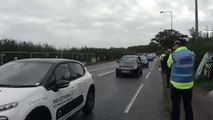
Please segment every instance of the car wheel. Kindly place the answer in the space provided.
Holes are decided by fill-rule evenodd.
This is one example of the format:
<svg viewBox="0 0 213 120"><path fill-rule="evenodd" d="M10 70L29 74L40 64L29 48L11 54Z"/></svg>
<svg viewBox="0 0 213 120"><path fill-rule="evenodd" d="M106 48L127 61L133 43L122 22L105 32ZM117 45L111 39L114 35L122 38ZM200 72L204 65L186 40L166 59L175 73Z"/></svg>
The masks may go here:
<svg viewBox="0 0 213 120"><path fill-rule="evenodd" d="M120 73L116 71L116 77L120 77L122 75Z"/></svg>
<svg viewBox="0 0 213 120"><path fill-rule="evenodd" d="M140 73L140 75L143 75L143 68Z"/></svg>
<svg viewBox="0 0 213 120"><path fill-rule="evenodd" d="M136 73L136 77L140 77L141 75L141 71L140 70Z"/></svg>
<svg viewBox="0 0 213 120"><path fill-rule="evenodd" d="M52 118L49 118L46 114L37 112L36 113L32 113L28 116L27 117L25 120L49 120Z"/></svg>
<svg viewBox="0 0 213 120"><path fill-rule="evenodd" d="M41 116L35 116L35 117L30 120L45 120L47 119Z"/></svg>
<svg viewBox="0 0 213 120"><path fill-rule="evenodd" d="M83 109L83 111L85 114L89 114L92 113L93 109L94 109L95 99L95 93L91 91L88 92L90 93L88 93L85 105Z"/></svg>

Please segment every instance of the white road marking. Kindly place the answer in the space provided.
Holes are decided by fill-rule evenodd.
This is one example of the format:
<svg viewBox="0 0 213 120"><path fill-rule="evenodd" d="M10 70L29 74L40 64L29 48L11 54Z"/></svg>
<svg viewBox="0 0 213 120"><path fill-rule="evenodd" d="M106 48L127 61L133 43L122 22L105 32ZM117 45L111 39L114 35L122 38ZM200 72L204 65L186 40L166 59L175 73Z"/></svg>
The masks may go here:
<svg viewBox="0 0 213 120"><path fill-rule="evenodd" d="M152 71L154 67L156 63L156 61L151 69Z"/></svg>
<svg viewBox="0 0 213 120"><path fill-rule="evenodd" d="M111 71L99 74L98 77L101 77L109 74L115 72L115 70L113 70Z"/></svg>
<svg viewBox="0 0 213 120"><path fill-rule="evenodd" d="M150 72L146 75L146 78L147 80L150 74Z"/></svg>
<svg viewBox="0 0 213 120"><path fill-rule="evenodd" d="M87 71L91 72L96 71L103 69L110 68L111 67L115 67L117 65L111 65L113 66L102 67L90 70Z"/></svg>
<svg viewBox="0 0 213 120"><path fill-rule="evenodd" d="M150 69L153 70L154 66Z"/></svg>
<svg viewBox="0 0 213 120"><path fill-rule="evenodd" d="M124 112L125 113L127 114L131 108L133 104L141 90L143 86L143 84L141 84L141 85L132 99L126 108Z"/></svg>

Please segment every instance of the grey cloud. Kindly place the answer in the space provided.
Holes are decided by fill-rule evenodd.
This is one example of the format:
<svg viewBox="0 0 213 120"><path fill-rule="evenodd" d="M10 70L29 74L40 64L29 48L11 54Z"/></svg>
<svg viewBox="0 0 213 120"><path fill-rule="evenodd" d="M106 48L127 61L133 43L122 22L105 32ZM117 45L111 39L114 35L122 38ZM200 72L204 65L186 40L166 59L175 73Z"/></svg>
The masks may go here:
<svg viewBox="0 0 213 120"><path fill-rule="evenodd" d="M16 0L10 0L4 1L2 0L0 6L0 27L2 28L0 31L1 37L17 38L19 40L30 40L36 42L47 42L58 47L80 47L84 46L93 47L126 47L134 45L148 44L151 38L162 28L170 28L170 14L160 14L160 10L172 10L174 15L174 28L177 30L187 34L190 27L194 26L194 0L177 0L173 1L169 0L148 0L150 1L142 0L61 0L63 1L55 0L24 0L20 1ZM204 1L199 1L200 17L200 26L201 28L206 25L210 26L213 19L211 16L213 15L211 4L213 4L212 0L206 0Z"/></svg>

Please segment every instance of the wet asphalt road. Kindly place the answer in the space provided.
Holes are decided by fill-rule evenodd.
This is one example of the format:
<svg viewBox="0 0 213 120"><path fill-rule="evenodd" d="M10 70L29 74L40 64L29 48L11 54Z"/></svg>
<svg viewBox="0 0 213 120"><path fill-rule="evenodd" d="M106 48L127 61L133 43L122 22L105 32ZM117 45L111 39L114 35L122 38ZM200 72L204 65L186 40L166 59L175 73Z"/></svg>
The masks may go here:
<svg viewBox="0 0 213 120"><path fill-rule="evenodd" d="M157 60L153 60L155 61L149 63L149 68L143 69L143 74L140 78L129 77L125 77L117 78L115 75L116 62L111 62L97 65L89 66L88 69L93 75L95 80L96 90L96 99L94 111L91 115L85 115L80 111L68 120L168 120L168 113L165 112L163 94L163 88L161 75L158 71L158 66L156 63Z"/></svg>

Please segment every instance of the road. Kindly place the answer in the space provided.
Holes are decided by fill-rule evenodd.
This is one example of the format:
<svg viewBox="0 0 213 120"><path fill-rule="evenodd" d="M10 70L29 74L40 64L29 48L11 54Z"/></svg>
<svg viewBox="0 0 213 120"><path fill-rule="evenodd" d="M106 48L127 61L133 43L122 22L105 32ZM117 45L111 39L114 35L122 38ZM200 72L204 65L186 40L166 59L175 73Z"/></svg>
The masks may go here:
<svg viewBox="0 0 213 120"><path fill-rule="evenodd" d="M88 69L93 75L95 80L96 90L96 101L94 111L91 115L85 115L80 111L68 120L168 120L168 115L165 111L163 95L163 87L162 82L161 75L158 71L158 65L156 64L156 60L150 63L150 67L143 70L143 74L140 78L129 77L125 77L117 78L115 75L116 62L111 62L97 65L89 66Z"/></svg>

